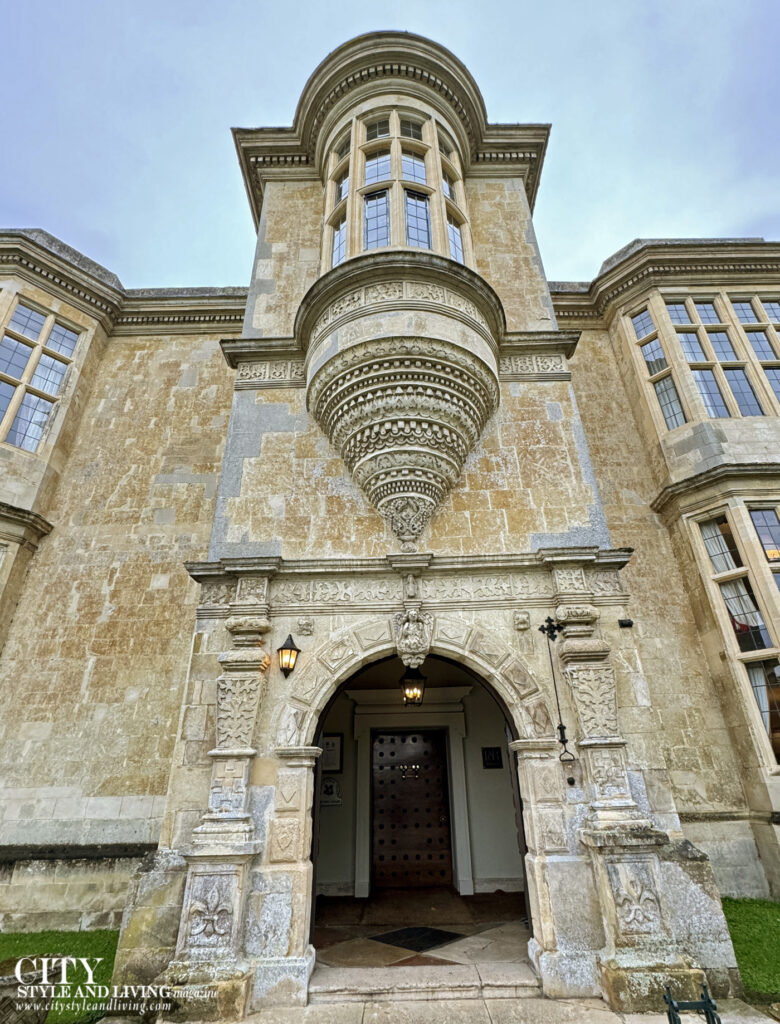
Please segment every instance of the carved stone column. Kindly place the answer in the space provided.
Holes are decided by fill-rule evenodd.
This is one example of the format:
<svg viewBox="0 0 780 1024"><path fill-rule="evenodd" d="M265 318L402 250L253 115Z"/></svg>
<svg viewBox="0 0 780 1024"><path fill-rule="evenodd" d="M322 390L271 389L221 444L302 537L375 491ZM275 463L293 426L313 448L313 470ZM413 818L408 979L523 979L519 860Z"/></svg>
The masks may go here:
<svg viewBox="0 0 780 1024"><path fill-rule="evenodd" d="M249 900L246 946L255 963L251 1007L255 1009L275 1005L306 1005L309 979L314 966L315 952L309 941L313 871L311 858L314 768L322 750L317 747L290 746L276 748L274 752L280 763L276 780L274 813L268 825L268 840L263 861L252 873Z"/></svg>
<svg viewBox="0 0 780 1024"><path fill-rule="evenodd" d="M193 832L191 848L183 851L188 869L176 954L163 976L181 1003L177 1019L240 1018L245 1014L249 991L250 969L243 947L243 914L246 895L247 865L260 849L248 805L249 766L256 753L252 743L263 677L271 659L263 649L263 635L271 626L265 615L229 617L225 626L232 636L235 647L219 656L223 671L217 682L216 747L210 751L212 774L207 811ZM197 986L216 991L218 998L198 998ZM189 993L180 990L186 984Z"/></svg>
<svg viewBox="0 0 780 1024"><path fill-rule="evenodd" d="M527 893L533 932L528 951L538 973L545 995L552 997L588 997L601 995L597 957L604 943L602 917L590 859L577 840L577 825L584 813L582 789L568 786L566 780L570 773L559 761L557 741L551 737L513 740L509 747L517 754L519 784L523 802L523 818L527 852L525 858Z"/></svg>
<svg viewBox="0 0 780 1024"><path fill-rule="evenodd" d="M563 638L558 653L578 714L581 735L576 744L583 762L588 794L588 815L576 835L590 856L604 934L604 946L596 958L603 994L613 1008L626 1012L650 1011L660 1005L664 987L671 982L678 998L696 998L705 979L718 995L734 994L736 973L734 956L708 857L685 841L673 840L643 815L630 793L625 740L619 733L615 676L608 645L593 634L598 610L581 598L574 603L571 590L556 610L557 620L563 624ZM576 570L568 570L557 581L560 595L561 584L576 585Z"/></svg>
<svg viewBox="0 0 780 1024"><path fill-rule="evenodd" d="M592 823L596 826L611 826L621 822L637 827L650 827L650 822L642 816L630 792L624 739L619 735L615 678L608 644L592 634L599 614L597 609L586 602L561 604L556 609L556 618L563 626L563 636L558 653L578 714L581 738L577 742L587 781Z"/></svg>

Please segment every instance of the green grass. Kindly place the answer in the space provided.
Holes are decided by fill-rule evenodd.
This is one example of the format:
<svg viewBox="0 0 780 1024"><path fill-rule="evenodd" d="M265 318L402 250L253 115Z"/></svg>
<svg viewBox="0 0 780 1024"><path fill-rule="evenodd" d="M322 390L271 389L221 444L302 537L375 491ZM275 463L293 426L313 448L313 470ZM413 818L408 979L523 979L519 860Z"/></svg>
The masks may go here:
<svg viewBox="0 0 780 1024"><path fill-rule="evenodd" d="M723 898L722 903L735 951L747 998L757 1002L780 1002L780 903L757 899L743 899Z"/></svg>
<svg viewBox="0 0 780 1024"><path fill-rule="evenodd" d="M94 969L94 984L99 985L110 985L119 934L116 930L72 931L49 931L26 933L10 933L0 934L0 961L15 960L24 956L38 957L48 955L58 955L95 958L102 957L102 962ZM73 1024L99 1019L97 1014L81 1014L75 1011L59 1011L51 1010L47 1017L47 1024ZM72 975L72 981L85 983L88 977L81 966L79 972Z"/></svg>

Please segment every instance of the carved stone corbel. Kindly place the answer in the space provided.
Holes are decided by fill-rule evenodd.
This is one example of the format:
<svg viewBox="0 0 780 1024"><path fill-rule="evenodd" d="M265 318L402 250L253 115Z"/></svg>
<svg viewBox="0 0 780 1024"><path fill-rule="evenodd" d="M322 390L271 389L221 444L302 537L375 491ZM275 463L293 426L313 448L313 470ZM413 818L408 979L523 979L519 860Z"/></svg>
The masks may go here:
<svg viewBox="0 0 780 1024"><path fill-rule="evenodd" d="M411 605L403 612L398 612L393 615L391 620L394 640L397 652L404 665L410 668L417 668L423 663L429 652L432 640L434 619L430 613L423 611L417 604Z"/></svg>

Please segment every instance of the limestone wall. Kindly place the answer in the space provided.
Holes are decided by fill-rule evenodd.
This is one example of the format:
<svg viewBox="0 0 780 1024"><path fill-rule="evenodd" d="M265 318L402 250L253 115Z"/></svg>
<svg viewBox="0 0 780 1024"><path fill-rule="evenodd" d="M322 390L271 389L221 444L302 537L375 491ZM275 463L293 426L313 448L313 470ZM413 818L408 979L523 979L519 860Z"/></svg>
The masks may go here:
<svg viewBox="0 0 780 1024"><path fill-rule="evenodd" d="M45 930L62 930L71 931L120 927L131 875L141 862L139 857L111 857L98 860L83 858L79 859L21 860L0 865L0 932L27 932Z"/></svg>
<svg viewBox="0 0 780 1024"><path fill-rule="evenodd" d="M397 544L377 512L351 480L343 464L316 423L306 412L303 387L239 391L235 394L210 557L280 555L286 558L382 556ZM501 388L501 406L465 463L460 479L434 516L422 546L439 554L476 554L529 551L538 546L608 543L588 462L587 447L567 381L507 382Z"/></svg>
<svg viewBox="0 0 780 1024"><path fill-rule="evenodd" d="M0 804L3 844L17 847L156 843L186 674L197 589L181 563L204 556L214 508L232 381L214 335L113 337L97 369L78 429L70 440L60 483L43 511L54 527L32 560L0 665Z"/></svg>
<svg viewBox="0 0 780 1024"><path fill-rule="evenodd" d="M713 855L713 867L723 891L745 895L767 895L767 882L747 819L750 770L735 746L732 710L722 703L722 688L713 677L709 648L719 662L720 641L711 634L701 603L692 602L684 581L696 571L685 545L675 541L662 521L649 507L657 492L654 468L658 444L649 430L643 403L637 403L622 381L608 333L594 330L584 332L572 361L573 382L613 543L636 549L622 576L632 596L626 611L635 623L631 630L614 629L613 637L618 684L619 722L629 745L629 763L643 771L650 790L657 788L656 800L670 787L687 836ZM699 588L697 572L691 590Z"/></svg>

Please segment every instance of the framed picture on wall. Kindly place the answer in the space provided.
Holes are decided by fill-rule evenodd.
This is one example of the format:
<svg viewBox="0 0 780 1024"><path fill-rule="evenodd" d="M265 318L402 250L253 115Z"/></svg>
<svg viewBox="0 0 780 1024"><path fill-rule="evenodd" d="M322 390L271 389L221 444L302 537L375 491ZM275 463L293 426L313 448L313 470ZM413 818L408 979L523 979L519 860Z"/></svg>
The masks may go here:
<svg viewBox="0 0 780 1024"><path fill-rule="evenodd" d="M339 733L324 734L322 738L322 752L321 763L323 772L332 773L341 773L343 770L343 734Z"/></svg>

